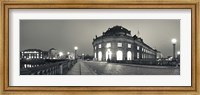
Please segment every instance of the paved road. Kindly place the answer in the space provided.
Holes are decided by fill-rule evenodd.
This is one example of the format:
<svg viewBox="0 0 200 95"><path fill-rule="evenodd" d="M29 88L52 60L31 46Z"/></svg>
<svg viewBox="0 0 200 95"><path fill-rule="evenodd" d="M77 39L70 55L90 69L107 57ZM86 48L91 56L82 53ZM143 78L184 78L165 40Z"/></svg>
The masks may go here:
<svg viewBox="0 0 200 95"><path fill-rule="evenodd" d="M91 72L94 72L99 75L180 75L180 69L178 68L167 66L155 66L139 65L126 64L114 63L99 62L93 61L85 61L81 63L83 64L88 68L90 68L88 69L93 71Z"/></svg>

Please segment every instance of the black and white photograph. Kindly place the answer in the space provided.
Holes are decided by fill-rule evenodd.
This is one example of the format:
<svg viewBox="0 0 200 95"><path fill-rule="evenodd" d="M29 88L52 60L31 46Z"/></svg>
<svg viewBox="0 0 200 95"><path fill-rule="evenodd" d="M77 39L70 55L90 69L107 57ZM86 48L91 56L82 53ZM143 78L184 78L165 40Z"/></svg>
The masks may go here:
<svg viewBox="0 0 200 95"><path fill-rule="evenodd" d="M180 75L180 29L180 19L78 19L48 20L37 19L31 20L20 20L20 34L19 32L20 40L20 75Z"/></svg>

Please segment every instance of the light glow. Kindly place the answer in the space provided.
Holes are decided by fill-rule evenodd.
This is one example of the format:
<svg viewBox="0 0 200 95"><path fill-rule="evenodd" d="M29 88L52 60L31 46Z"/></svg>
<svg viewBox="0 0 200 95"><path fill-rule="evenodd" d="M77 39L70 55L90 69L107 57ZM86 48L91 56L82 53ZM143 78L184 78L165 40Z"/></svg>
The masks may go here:
<svg viewBox="0 0 200 95"><path fill-rule="evenodd" d="M63 52L59 52L59 56L63 56Z"/></svg>
<svg viewBox="0 0 200 95"><path fill-rule="evenodd" d="M180 51L178 51L177 54L180 55Z"/></svg>
<svg viewBox="0 0 200 95"><path fill-rule="evenodd" d="M117 60L123 60L123 54L121 50L118 50L116 54L117 56Z"/></svg>
<svg viewBox="0 0 200 95"><path fill-rule="evenodd" d="M132 55L131 51L128 51L127 54L127 60L132 60Z"/></svg>
<svg viewBox="0 0 200 95"><path fill-rule="evenodd" d="M102 61L102 52L100 50L98 53L98 61Z"/></svg>
<svg viewBox="0 0 200 95"><path fill-rule="evenodd" d="M75 45L74 50L78 50L78 47L76 46Z"/></svg>
<svg viewBox="0 0 200 95"><path fill-rule="evenodd" d="M106 54L106 60L110 59L111 61L112 53L110 49L107 49Z"/></svg>
<svg viewBox="0 0 200 95"><path fill-rule="evenodd" d="M177 41L174 37L171 41L174 45Z"/></svg>

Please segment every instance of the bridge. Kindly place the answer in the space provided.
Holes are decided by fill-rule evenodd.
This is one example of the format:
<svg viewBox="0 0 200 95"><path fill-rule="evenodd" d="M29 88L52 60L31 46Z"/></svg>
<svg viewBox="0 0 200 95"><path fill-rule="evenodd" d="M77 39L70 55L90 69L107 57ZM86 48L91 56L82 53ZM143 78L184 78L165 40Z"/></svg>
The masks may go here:
<svg viewBox="0 0 200 95"><path fill-rule="evenodd" d="M115 63L111 62L110 63L97 61L89 61L80 59L76 60L60 59L45 59L47 60L42 59L38 60L39 59L33 59L29 60L27 59L23 59L25 60L20 60L20 75L178 75L180 74L180 70L179 66L177 67L173 61L163 61L163 60L155 62L152 62L148 60L133 61L127 62L119 62Z"/></svg>
<svg viewBox="0 0 200 95"><path fill-rule="evenodd" d="M58 59L44 60L42 59L38 60L34 59L36 60L31 59L31 60L22 59L21 61L20 59L20 75L62 75L71 69L77 61L78 60L69 60L67 59L65 60L61 59L63 60Z"/></svg>

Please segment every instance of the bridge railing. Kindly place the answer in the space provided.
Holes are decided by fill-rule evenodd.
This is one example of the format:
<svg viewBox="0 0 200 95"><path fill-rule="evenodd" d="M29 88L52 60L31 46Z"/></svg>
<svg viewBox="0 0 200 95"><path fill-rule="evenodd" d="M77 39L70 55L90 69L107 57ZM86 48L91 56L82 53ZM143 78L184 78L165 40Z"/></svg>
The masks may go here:
<svg viewBox="0 0 200 95"><path fill-rule="evenodd" d="M67 73L68 69L69 71L77 61L78 60L21 60L20 63L20 75L63 75L61 74Z"/></svg>

